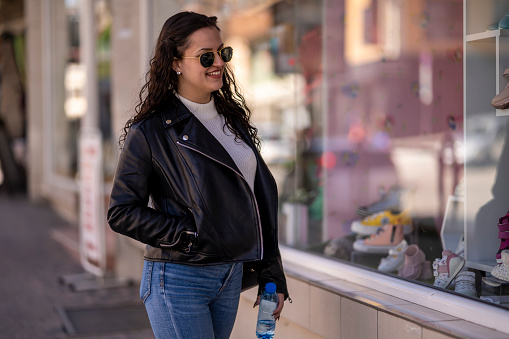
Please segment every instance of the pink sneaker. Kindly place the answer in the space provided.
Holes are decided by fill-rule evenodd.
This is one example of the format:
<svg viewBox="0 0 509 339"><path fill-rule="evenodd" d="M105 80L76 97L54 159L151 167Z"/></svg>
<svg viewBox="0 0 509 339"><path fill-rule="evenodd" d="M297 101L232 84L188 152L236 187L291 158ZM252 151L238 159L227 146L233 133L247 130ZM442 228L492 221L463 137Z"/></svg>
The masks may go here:
<svg viewBox="0 0 509 339"><path fill-rule="evenodd" d="M432 277L430 266L430 262L425 260L425 255L423 251L419 249L418 245L412 244L406 249L405 253L405 262L403 268L400 269L398 273L399 276L410 279L428 279Z"/></svg>
<svg viewBox="0 0 509 339"><path fill-rule="evenodd" d="M504 216L500 218L499 219L498 229L499 228L498 238L501 239L501 243L498 251L496 254L496 258L497 264L498 264L502 263L501 254L503 250L509 250L509 212Z"/></svg>
<svg viewBox="0 0 509 339"><path fill-rule="evenodd" d="M360 239L354 242L353 247L356 251L372 253L388 253L392 249L398 245L404 238L404 229L403 225L397 225L387 224L378 230L376 234L372 235L368 238L364 239Z"/></svg>
<svg viewBox="0 0 509 339"><path fill-rule="evenodd" d="M440 259L437 258L433 263L433 275L435 276L435 280L433 285L439 287L443 288L447 288L451 283L464 266L465 261L462 257L455 254L449 250L444 250L442 253L442 258Z"/></svg>

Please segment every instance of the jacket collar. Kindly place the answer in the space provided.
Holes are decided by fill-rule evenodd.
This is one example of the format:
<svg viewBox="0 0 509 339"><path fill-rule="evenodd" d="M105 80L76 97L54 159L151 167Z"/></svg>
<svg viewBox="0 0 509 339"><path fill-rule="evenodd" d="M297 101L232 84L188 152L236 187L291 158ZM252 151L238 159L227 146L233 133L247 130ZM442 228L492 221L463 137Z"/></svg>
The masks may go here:
<svg viewBox="0 0 509 339"><path fill-rule="evenodd" d="M181 122L194 115L190 112L187 108L181 101L175 98L176 102L176 108L173 103L168 103L169 108L167 108L162 112L163 124L166 128L172 127L174 125L179 122Z"/></svg>

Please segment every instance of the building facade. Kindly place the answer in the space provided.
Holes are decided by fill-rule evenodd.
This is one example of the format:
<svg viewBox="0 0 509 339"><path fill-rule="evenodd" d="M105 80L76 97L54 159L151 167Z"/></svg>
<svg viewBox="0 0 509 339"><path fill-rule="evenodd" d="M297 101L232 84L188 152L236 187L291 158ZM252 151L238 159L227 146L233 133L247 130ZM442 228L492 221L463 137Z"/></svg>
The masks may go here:
<svg viewBox="0 0 509 339"><path fill-rule="evenodd" d="M509 250L507 211L509 200L505 175L509 166L507 110L494 108L491 100L507 86L504 69L509 67L508 44L504 27L488 27L505 16L509 1L451 0L349 0L237 1L92 0L25 0L27 86L28 188L32 199L48 199L62 215L78 224L95 223L94 235L81 233L98 247L83 254L85 266L94 266L101 275L112 273L121 278L140 279L143 245L111 233L103 217L119 151L118 138L126 121L133 113L155 41L164 21L177 11L190 10L218 16L224 42L234 48L233 68L253 113L253 120L263 141L261 152L276 178L280 195L280 243L293 303L287 305L278 329L282 337L333 338L385 336L403 334L407 337L437 338L485 333L494 337L508 336L509 278L503 275L505 247ZM250 303L254 297L251 291L244 293L234 336L241 338L244 324L255 324Z"/></svg>

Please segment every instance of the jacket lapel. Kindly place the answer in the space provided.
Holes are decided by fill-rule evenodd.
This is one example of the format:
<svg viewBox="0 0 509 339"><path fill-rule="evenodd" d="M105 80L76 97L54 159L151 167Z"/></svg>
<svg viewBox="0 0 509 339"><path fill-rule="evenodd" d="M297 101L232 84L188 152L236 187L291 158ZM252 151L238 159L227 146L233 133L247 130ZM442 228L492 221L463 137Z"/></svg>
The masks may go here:
<svg viewBox="0 0 509 339"><path fill-rule="evenodd" d="M177 142L185 147L192 149L225 165L232 168L236 171L240 173L240 171L231 157L224 147L221 144L195 116L179 101L178 102L177 109L165 112L163 124L164 123L166 127L172 127L176 128L178 133Z"/></svg>
<svg viewBox="0 0 509 339"><path fill-rule="evenodd" d="M231 157L224 147L221 144L195 116L193 116L182 133L178 136L178 143L196 150L234 169L240 173L240 171Z"/></svg>

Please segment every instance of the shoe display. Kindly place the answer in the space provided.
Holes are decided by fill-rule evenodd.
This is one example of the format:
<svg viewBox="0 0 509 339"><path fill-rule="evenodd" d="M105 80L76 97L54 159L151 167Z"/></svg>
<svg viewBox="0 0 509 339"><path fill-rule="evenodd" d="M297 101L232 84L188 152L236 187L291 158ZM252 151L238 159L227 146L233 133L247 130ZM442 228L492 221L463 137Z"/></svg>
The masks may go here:
<svg viewBox="0 0 509 339"><path fill-rule="evenodd" d="M497 94L492 100L492 106L497 109L505 109L509 108L509 82L508 82L504 89ZM509 68L506 68L503 74L504 77L509 78ZM509 17L508 20L509 22Z"/></svg>
<svg viewBox="0 0 509 339"><path fill-rule="evenodd" d="M402 240L399 244L389 250L389 255L386 257L381 259L380 263L377 270L384 272L390 272L397 271L403 267L405 258L404 253L408 246L406 240Z"/></svg>
<svg viewBox="0 0 509 339"><path fill-rule="evenodd" d="M404 238L403 227L402 225L394 225L388 224L378 229L377 233L370 236L369 238L356 240L353 245L353 249L357 251L371 253L387 253L401 242Z"/></svg>
<svg viewBox="0 0 509 339"><path fill-rule="evenodd" d="M500 218L499 217L499 222L498 226L499 230L498 237L501 241L499 249L496 254L496 260L498 265L502 262L501 255L502 251L507 250L509 250L509 212L504 216Z"/></svg>
<svg viewBox="0 0 509 339"><path fill-rule="evenodd" d="M405 278L412 279L428 279L432 277L430 266L430 262L425 259L425 255L423 251L416 245L412 244L405 250L404 254L405 258L403 267L398 271L398 275Z"/></svg>
<svg viewBox="0 0 509 339"><path fill-rule="evenodd" d="M457 276L455 280L455 287L454 291L465 295L473 297L477 297L477 292L475 286L475 273L468 271L461 271Z"/></svg>
<svg viewBox="0 0 509 339"><path fill-rule="evenodd" d="M509 10L507 10L506 15L502 17L498 23L498 28L503 29L509 29Z"/></svg>
<svg viewBox="0 0 509 339"><path fill-rule="evenodd" d="M380 212L367 217L360 221L359 220L352 222L351 227L351 231L358 234L365 235L371 235L376 233L379 228L385 225L396 225L394 224L402 225L403 227L404 234L410 234L413 228L412 225L412 219L406 210L399 213L388 210L387 211Z"/></svg>
<svg viewBox="0 0 509 339"><path fill-rule="evenodd" d="M377 201L368 206L364 206L357 208L355 214L361 218L365 218L373 214L387 210L399 210L401 207L401 197L403 190L396 187L392 187L389 191L382 194L380 200Z"/></svg>
<svg viewBox="0 0 509 339"><path fill-rule="evenodd" d="M497 278L505 281L509 281L509 250L503 250L501 254L501 258L502 262L499 265L495 266L491 272L492 275Z"/></svg>
<svg viewBox="0 0 509 339"><path fill-rule="evenodd" d="M442 258L437 258L433 263L433 274L435 277L434 286L440 287L444 289L448 287L461 270L465 264L464 258L455 254L449 250L444 250L442 253Z"/></svg>
<svg viewBox="0 0 509 339"><path fill-rule="evenodd" d="M505 15L497 22L489 25L487 28L488 31L492 30L503 29L509 29L509 9L508 9Z"/></svg>

